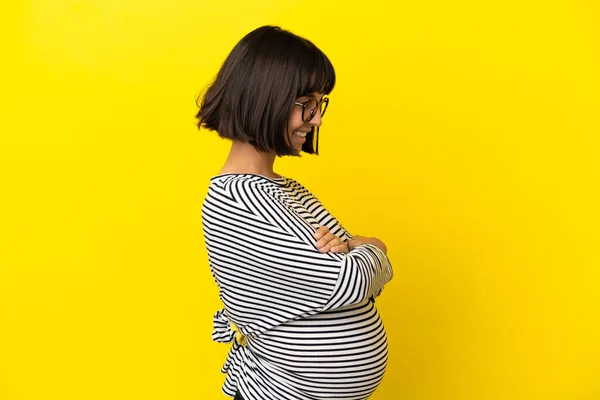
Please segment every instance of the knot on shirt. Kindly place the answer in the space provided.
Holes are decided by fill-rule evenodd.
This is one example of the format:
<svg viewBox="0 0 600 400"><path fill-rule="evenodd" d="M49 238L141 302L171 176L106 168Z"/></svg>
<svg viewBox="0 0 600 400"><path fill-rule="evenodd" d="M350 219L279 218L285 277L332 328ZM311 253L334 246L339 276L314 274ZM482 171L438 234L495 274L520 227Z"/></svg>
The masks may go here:
<svg viewBox="0 0 600 400"><path fill-rule="evenodd" d="M247 345L246 344L246 337L240 332L238 327L232 322L230 324L230 328L234 333L235 331L235 338L237 342L243 346Z"/></svg>
<svg viewBox="0 0 600 400"><path fill-rule="evenodd" d="M234 341L242 346L246 346L246 337L240 332L238 327L234 323L230 321L224 309L222 309L215 313L213 320L213 326L212 339L217 342L222 343L230 343Z"/></svg>

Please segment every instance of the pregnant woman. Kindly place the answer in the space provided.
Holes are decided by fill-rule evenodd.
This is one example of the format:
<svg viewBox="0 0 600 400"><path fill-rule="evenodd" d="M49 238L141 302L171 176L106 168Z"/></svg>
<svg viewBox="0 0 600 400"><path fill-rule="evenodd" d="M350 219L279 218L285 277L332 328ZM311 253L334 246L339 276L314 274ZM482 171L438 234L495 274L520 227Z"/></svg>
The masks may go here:
<svg viewBox="0 0 600 400"><path fill-rule="evenodd" d="M294 179L275 173L273 168L276 157L318 153L318 134L335 82L335 72L328 58L311 42L279 27L265 26L248 33L233 49L201 99L197 125L232 141L230 153L219 173L211 178L202 210L202 222L210 267L225 307L214 315L213 340L233 344L222 370L226 375L223 392L236 399L257 400L367 399L376 389L383 378L387 361L387 342L385 329L373 301L393 275L385 244L377 238L351 235L311 192ZM338 185L346 180L347 173L324 172L323 176Z"/></svg>

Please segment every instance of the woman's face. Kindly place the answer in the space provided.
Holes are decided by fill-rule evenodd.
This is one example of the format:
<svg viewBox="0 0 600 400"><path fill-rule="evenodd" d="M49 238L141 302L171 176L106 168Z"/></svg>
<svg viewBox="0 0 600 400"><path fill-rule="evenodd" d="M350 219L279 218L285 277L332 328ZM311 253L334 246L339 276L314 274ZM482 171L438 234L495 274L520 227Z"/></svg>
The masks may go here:
<svg viewBox="0 0 600 400"><path fill-rule="evenodd" d="M299 105L295 105L290 115L288 122L288 131L287 133L289 142L293 148L300 152L303 144L306 140L305 136L315 126L321 126L322 121L320 112L318 107L314 116L311 120L303 122L303 108L306 108L305 114L308 115L310 110L306 107L303 107ZM313 93L312 95L304 96L296 99L296 103L304 103L312 99L316 100L319 105L324 94L320 93Z"/></svg>

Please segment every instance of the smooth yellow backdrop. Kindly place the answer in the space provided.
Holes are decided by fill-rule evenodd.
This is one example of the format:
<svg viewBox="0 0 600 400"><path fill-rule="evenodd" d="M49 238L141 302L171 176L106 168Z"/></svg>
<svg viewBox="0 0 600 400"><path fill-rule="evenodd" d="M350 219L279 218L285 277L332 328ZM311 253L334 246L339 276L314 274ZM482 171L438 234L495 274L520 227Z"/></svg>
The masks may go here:
<svg viewBox="0 0 600 400"><path fill-rule="evenodd" d="M389 364L385 379L372 399L443 400L596 400L600 399L600 261L599 253L600 12L596 1L334 1L262 1L18 0L3 6L2 37L0 307L0 400L222 399L220 369L229 346L211 342L212 314L221 306L208 266L199 213L209 179L219 171L230 147L227 142L194 127L195 97L208 84L235 43L246 33L262 24L278 24L310 39L326 52L336 67L338 81L320 134L320 156L277 159L274 170L306 185L353 234L379 237L387 244L396 275L377 302L389 335Z"/></svg>

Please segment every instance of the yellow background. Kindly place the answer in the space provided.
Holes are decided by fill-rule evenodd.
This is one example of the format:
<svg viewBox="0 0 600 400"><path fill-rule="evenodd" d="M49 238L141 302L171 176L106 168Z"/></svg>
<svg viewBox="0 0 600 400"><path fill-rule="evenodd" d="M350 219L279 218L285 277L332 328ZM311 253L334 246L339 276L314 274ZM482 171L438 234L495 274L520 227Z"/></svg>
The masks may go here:
<svg viewBox="0 0 600 400"><path fill-rule="evenodd" d="M18 0L3 6L2 37L0 306L0 400L141 399L219 399L223 376L219 371L229 346L211 342L212 316L221 304L209 271L199 215L209 178L219 171L229 150L229 143L194 127L195 97L212 78L235 43L246 33L262 24L278 24L312 40L329 55L339 76L320 136L321 156L277 159L274 171L304 183L353 234L379 237L387 244L396 275L377 302L389 335L390 359L385 379L372 399L434 400L600 399L599 115L600 111L600 11L596 1L478 1L472 0L391 2L297 1Z"/></svg>

